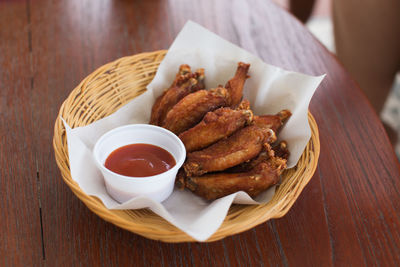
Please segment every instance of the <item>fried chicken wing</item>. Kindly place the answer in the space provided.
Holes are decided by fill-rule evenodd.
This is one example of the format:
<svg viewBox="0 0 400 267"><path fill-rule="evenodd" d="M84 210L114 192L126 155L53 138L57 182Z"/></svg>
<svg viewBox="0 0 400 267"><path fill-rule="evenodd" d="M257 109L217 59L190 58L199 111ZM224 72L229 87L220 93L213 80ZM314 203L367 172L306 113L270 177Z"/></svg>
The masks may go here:
<svg viewBox="0 0 400 267"><path fill-rule="evenodd" d="M255 125L251 125L241 129L229 137L221 140L205 149L198 151L188 153L184 168L188 176L198 176L208 172L221 171L229 168L256 157L260 152L265 142L270 143L274 142L276 139L275 133L271 129L261 128Z"/></svg>
<svg viewBox="0 0 400 267"><path fill-rule="evenodd" d="M286 121L289 119L292 114L289 110L283 110L274 115L270 115L254 116L254 124L260 126L260 127L264 127L272 129L273 131L277 133Z"/></svg>
<svg viewBox="0 0 400 267"><path fill-rule="evenodd" d="M253 117L252 111L248 109L240 110L234 110L230 108L223 107L211 112L208 112L200 123L179 135L179 137L185 145L187 152L190 152L202 149L226 137L231 135L238 130L249 124L252 121Z"/></svg>
<svg viewBox="0 0 400 267"><path fill-rule="evenodd" d="M162 126L178 135L183 132L192 127L201 121L204 116L207 112L212 111L220 107L227 105L229 100L229 94L226 89L222 87L219 87L214 89L208 90L200 90L190 94L181 99L167 114L167 115Z"/></svg>
<svg viewBox="0 0 400 267"><path fill-rule="evenodd" d="M225 87L228 91L230 95L230 106L232 107L236 107L240 102L242 98L242 93L245 81L249 76L247 75L250 65L239 61L238 66L236 72L233 78L228 81L225 86Z"/></svg>
<svg viewBox="0 0 400 267"><path fill-rule="evenodd" d="M239 191L243 191L247 193L252 197L259 195L260 193L273 185L277 184L280 180L280 175L286 167L286 160L276 157L272 157L265 161L258 163L254 168L247 172L235 173L227 173L223 172L193 177L185 177L181 180L185 183L185 186L196 194L209 200L220 198Z"/></svg>
<svg viewBox="0 0 400 267"><path fill-rule="evenodd" d="M170 87L160 96L156 100L153 106L151 114L150 124L158 125L162 124L169 110L180 100L187 95L191 93L205 88L204 79L204 69L200 69L193 73L188 65L185 64L180 66L178 74L176 76L174 81Z"/></svg>

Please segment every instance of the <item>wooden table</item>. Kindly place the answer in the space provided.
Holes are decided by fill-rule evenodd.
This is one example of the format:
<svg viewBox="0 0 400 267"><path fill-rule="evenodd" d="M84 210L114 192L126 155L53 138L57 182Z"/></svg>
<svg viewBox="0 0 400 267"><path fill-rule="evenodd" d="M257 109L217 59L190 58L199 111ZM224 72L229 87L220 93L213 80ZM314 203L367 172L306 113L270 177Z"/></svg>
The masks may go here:
<svg viewBox="0 0 400 267"><path fill-rule="evenodd" d="M251 266L268 265L316 266L343 265L394 265L400 261L400 176L399 165L381 123L360 89L332 55L293 17L269 1L134 1L66 0L60 1L29 0L25 1L0 1L0 207L3 214L0 223L0 266L26 265L75 266L181 265ZM283 218L270 221L244 233L213 243L166 244L146 239L118 228L104 221L88 210L63 182L55 162L52 145L53 127L60 105L76 85L86 76L98 67L117 58L142 52L168 48L175 36L188 19L194 20L223 37L256 54L269 63L288 69L314 75L328 74L316 93L310 107L319 125L321 144L321 155L316 173L288 214Z"/></svg>

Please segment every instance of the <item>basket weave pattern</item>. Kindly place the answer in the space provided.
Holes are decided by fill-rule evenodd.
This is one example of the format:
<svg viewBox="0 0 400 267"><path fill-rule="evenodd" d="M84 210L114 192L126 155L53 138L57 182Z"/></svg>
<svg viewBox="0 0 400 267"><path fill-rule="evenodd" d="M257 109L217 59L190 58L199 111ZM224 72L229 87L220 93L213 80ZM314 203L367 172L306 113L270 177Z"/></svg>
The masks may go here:
<svg viewBox="0 0 400 267"><path fill-rule="evenodd" d="M108 210L99 199L85 194L71 177L65 128L59 117L63 117L72 128L86 125L111 114L128 102L145 91L147 86L153 78L160 63L166 54L166 49L122 58L101 67L84 79L71 93L60 108L59 115L55 123L53 143L56 161L65 182L79 199L83 201L89 209L104 219L120 227L148 238L168 242L181 242L193 241L195 240L154 213L147 209L133 210ZM214 241L249 229L272 218L278 218L285 215L298 197L316 170L320 149L318 129L315 120L309 112L309 120L312 136L297 165L293 168L284 172L281 183L277 188L275 195L269 203L261 205L232 205L222 225L214 235L206 241Z"/></svg>

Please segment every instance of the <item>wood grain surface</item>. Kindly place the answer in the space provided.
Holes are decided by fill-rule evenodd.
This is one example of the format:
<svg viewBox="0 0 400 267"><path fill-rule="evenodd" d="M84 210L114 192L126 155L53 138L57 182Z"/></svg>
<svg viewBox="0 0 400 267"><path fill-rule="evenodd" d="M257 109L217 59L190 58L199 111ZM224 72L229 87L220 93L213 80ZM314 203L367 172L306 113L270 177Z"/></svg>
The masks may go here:
<svg viewBox="0 0 400 267"><path fill-rule="evenodd" d="M393 266L400 261L400 171L398 162L382 126L362 92L332 55L293 17L269 1L258 0L240 1L150 1L28 0L24 1L0 1L0 206L2 213L0 243L0 266L198 266L291 266L372 265ZM84 77L103 64L126 55L168 48L176 35L188 19L199 23L228 40L259 56L267 62L287 69L315 75L328 74L314 96L310 107L319 125L321 142L321 155L316 173L288 214L283 218L269 221L244 233L211 243L168 244L146 239L118 228L100 219L86 208L63 182L54 159L52 144L53 125L60 105L73 89Z"/></svg>

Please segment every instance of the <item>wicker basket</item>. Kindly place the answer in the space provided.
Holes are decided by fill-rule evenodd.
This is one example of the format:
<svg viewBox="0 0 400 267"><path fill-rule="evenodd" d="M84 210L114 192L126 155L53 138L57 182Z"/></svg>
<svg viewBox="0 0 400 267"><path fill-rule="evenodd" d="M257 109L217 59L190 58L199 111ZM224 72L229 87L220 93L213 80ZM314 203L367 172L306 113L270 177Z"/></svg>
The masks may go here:
<svg viewBox="0 0 400 267"><path fill-rule="evenodd" d="M78 197L91 210L107 221L127 230L148 238L168 242L181 242L193 241L195 240L162 218L147 209L133 210L108 210L99 199L85 194L71 177L65 128L60 119L61 115L71 127L84 126L113 113L120 107L145 91L146 86L153 78L161 61L165 56L166 50L153 52L140 54L122 58L101 67L84 79L71 93L62 105L56 122L53 143L55 151L55 157L63 178L66 183ZM312 136L296 167L285 171L281 183L272 199L269 203L261 205L232 205L222 225L214 235L206 241L215 241L247 230L272 218L278 218L284 216L296 200L316 170L320 148L318 130L315 120L309 112L309 121L311 128Z"/></svg>

